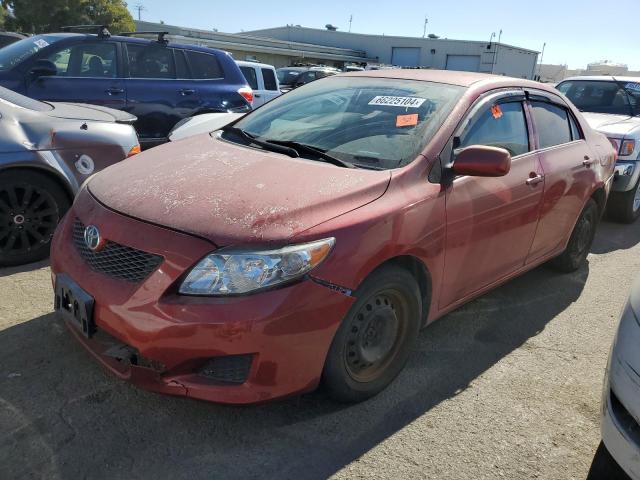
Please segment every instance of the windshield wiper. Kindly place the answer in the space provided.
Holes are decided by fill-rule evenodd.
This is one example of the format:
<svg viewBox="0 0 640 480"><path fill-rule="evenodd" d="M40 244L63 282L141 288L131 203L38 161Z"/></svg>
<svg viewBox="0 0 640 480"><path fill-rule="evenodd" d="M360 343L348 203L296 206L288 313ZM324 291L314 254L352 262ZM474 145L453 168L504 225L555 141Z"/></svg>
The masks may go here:
<svg viewBox="0 0 640 480"><path fill-rule="evenodd" d="M305 152L316 156L328 163L338 166L348 168L356 168L355 165L351 163L332 156L326 153L326 151L316 147L294 141L276 140L266 140L266 142L280 146L289 147L294 149L299 152Z"/></svg>
<svg viewBox="0 0 640 480"><path fill-rule="evenodd" d="M238 135L250 143L258 145L268 150L287 155L293 158L297 158L300 157L299 153L293 148L288 147L257 139L257 138L240 128L233 126L226 126L221 129L225 132L230 132Z"/></svg>

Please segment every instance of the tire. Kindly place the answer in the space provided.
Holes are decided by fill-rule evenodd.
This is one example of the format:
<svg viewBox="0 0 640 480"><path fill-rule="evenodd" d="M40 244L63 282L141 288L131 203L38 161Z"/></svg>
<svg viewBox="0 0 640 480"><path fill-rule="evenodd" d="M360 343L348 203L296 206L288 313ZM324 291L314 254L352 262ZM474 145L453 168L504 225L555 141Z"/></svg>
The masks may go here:
<svg viewBox="0 0 640 480"><path fill-rule="evenodd" d="M363 282L354 295L358 298L343 320L333 340L325 362L321 381L331 397L342 402L359 402L374 396L390 384L403 368L420 329L421 323L422 304L419 286L414 278L407 270L394 266L387 266L379 269Z"/></svg>
<svg viewBox="0 0 640 480"><path fill-rule="evenodd" d="M49 254L51 239L58 223L70 207L70 201L65 191L56 181L41 173L16 169L0 172L0 266L9 266L34 262L46 258Z"/></svg>
<svg viewBox="0 0 640 480"><path fill-rule="evenodd" d="M607 216L613 220L624 223L634 223L640 215L640 178L634 188L626 192L611 192L607 207Z"/></svg>
<svg viewBox="0 0 640 480"><path fill-rule="evenodd" d="M550 266L556 270L561 272L568 273L575 271L584 263L591 247L595 234L596 228L599 218L598 206L593 199L589 199L579 217L575 225L567 246L564 252L550 262Z"/></svg>

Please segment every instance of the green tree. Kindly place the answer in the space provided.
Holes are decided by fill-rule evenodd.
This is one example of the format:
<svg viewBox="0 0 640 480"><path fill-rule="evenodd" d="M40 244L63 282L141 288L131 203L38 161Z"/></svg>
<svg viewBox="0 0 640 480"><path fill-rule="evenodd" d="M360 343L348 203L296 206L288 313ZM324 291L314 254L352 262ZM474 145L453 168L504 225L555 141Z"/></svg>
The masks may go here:
<svg viewBox="0 0 640 480"><path fill-rule="evenodd" d="M39 33L57 31L63 26L68 25L91 24L108 25L113 33L136 30L133 19L127 8L126 2L122 0L0 0L0 4L9 11L5 24L5 28L30 33Z"/></svg>

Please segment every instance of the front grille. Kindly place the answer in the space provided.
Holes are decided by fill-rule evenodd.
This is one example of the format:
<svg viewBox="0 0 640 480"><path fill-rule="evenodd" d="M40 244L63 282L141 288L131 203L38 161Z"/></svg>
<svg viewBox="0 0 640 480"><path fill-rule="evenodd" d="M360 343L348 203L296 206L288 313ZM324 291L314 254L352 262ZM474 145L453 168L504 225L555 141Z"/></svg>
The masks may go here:
<svg viewBox="0 0 640 480"><path fill-rule="evenodd" d="M161 256L149 253L107 240L103 248L97 252L92 251L86 244L84 238L85 225L77 218L73 227L73 240L76 248L82 257L93 270L102 273L111 277L133 283L139 283L149 276L159 266L163 259Z"/></svg>
<svg viewBox="0 0 640 480"><path fill-rule="evenodd" d="M247 380L251 367L253 355L249 354L247 355L231 355L211 358L198 372L198 374L217 382L229 384L242 384Z"/></svg>

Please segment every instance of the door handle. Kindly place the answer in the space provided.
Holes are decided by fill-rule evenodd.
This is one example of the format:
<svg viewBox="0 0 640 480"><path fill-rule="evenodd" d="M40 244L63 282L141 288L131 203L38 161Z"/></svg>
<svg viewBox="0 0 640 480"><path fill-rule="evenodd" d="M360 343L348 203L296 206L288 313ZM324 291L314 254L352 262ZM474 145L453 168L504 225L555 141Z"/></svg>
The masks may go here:
<svg viewBox="0 0 640 480"><path fill-rule="evenodd" d="M180 95L184 96L191 95L195 93L195 90L193 89L183 89L179 91Z"/></svg>
<svg viewBox="0 0 640 480"><path fill-rule="evenodd" d="M526 180L526 184L530 186L534 186L544 181L544 177L543 175L535 174L531 174L536 176L532 176Z"/></svg>
<svg viewBox="0 0 640 480"><path fill-rule="evenodd" d="M115 87L112 87L105 90L105 92L109 95L114 95L124 93L124 89Z"/></svg>
<svg viewBox="0 0 640 480"><path fill-rule="evenodd" d="M588 155L585 155L582 163L584 167L590 168L590 166L594 163L593 159L592 161Z"/></svg>
<svg viewBox="0 0 640 480"><path fill-rule="evenodd" d="M254 97L259 98L261 97L261 95L256 93L255 92Z"/></svg>

